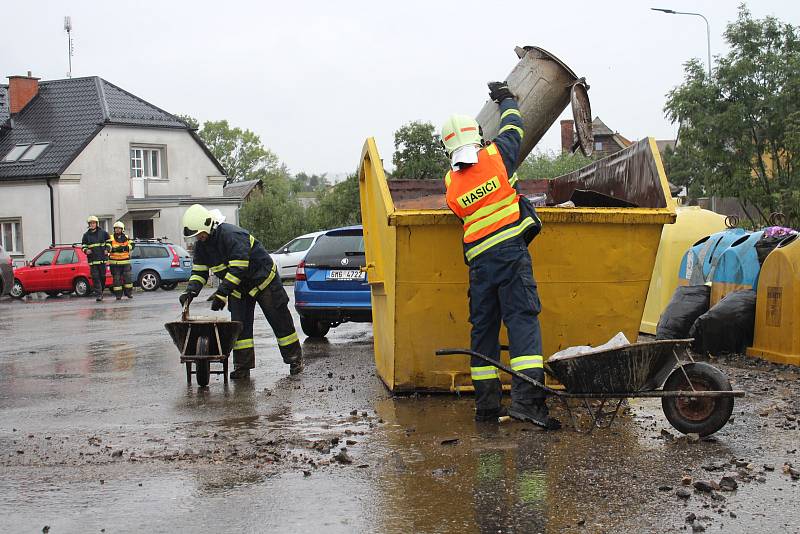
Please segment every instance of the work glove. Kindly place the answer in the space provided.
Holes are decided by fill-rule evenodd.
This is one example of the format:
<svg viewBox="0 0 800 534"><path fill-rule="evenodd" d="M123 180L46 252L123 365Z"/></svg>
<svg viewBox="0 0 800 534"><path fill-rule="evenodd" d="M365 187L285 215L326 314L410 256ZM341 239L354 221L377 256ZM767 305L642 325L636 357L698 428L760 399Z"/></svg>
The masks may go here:
<svg viewBox="0 0 800 534"><path fill-rule="evenodd" d="M490 91L489 95L491 100L499 104L506 98L514 98L514 96L510 90L506 82L489 82L488 85Z"/></svg>
<svg viewBox="0 0 800 534"><path fill-rule="evenodd" d="M227 297L219 292L214 293L206 300L212 302L211 307L212 311L219 311L224 309L227 303Z"/></svg>
<svg viewBox="0 0 800 534"><path fill-rule="evenodd" d="M192 291L187 291L185 292L179 296L179 301L182 307L191 302L197 295L198 294Z"/></svg>

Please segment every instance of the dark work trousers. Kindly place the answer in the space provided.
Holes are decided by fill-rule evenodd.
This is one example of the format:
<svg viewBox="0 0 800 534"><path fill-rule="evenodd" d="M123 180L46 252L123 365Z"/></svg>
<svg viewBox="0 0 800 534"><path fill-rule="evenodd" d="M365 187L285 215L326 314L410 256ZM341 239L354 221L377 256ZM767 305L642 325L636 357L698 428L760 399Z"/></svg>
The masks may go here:
<svg viewBox="0 0 800 534"><path fill-rule="evenodd" d="M502 320L508 331L511 362L511 367L543 383L544 379L541 332L538 317L541 309L529 251L521 237L500 244L477 256L469 266L470 287L469 291L472 350L496 359L500 357L499 333ZM496 368L473 356L471 360L471 369L478 413L500 409L501 385ZM512 380L512 403L529 405L544 398L544 392L515 376Z"/></svg>
<svg viewBox="0 0 800 534"><path fill-rule="evenodd" d="M112 264L110 267L113 280L113 291L116 297L121 297L123 293L127 296L131 296L133 289L131 264Z"/></svg>
<svg viewBox="0 0 800 534"><path fill-rule="evenodd" d="M302 353L298 337L288 306L289 298L278 276L275 276L271 283L254 297L250 295L248 291L242 290L240 299L231 294L228 303L232 320L242 322L243 328L234 346L233 355L234 368L247 368L251 369L255 367L255 355L253 339L253 331L254 313L256 302L260 306L277 339L280 351L284 362L289 364L301 359Z"/></svg>
<svg viewBox="0 0 800 534"><path fill-rule="evenodd" d="M99 263L90 265L90 273L92 278L93 290L95 295L101 296L105 287L106 273L106 262Z"/></svg>

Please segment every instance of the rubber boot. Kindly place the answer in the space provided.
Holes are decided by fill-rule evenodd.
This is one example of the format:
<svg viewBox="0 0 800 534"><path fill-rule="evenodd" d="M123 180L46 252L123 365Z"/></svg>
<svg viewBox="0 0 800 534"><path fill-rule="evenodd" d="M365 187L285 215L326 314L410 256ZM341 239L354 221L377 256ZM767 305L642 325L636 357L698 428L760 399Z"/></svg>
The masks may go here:
<svg viewBox="0 0 800 534"><path fill-rule="evenodd" d="M250 375L250 369L245 367L240 367L234 369L228 376L233 380L249 379Z"/></svg>
<svg viewBox="0 0 800 534"><path fill-rule="evenodd" d="M304 370L304 365L302 349L298 341L287 347L288 350L283 355L283 359L285 363L289 364L290 368L289 371L291 375L296 375L300 373Z"/></svg>
<svg viewBox="0 0 800 534"><path fill-rule="evenodd" d="M548 430L556 430L561 428L561 423L556 419L549 416L549 411L544 399L537 399L530 403L512 402L511 406L508 410L508 415L517 420L531 423Z"/></svg>

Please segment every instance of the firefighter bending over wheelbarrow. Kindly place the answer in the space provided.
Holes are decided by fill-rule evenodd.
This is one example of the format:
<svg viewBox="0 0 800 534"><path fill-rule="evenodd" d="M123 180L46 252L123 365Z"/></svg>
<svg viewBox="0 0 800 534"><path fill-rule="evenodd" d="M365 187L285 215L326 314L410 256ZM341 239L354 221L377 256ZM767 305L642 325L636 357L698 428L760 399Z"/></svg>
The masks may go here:
<svg viewBox="0 0 800 534"><path fill-rule="evenodd" d="M290 366L290 374L295 375L303 370L302 351L288 306L289 299L273 262L265 248L245 230L235 225L223 222L221 218L199 204L194 204L185 212L183 219L183 237L196 237L193 269L186 292L181 295L179 299L182 305L198 296L202 288L206 283L210 272L222 279L217 291L208 298L214 311L223 310L227 303L233 321L241 321L243 328L233 347L234 370L229 374L231 379L249 378L250 369L255 368L255 356L253 336L253 327L255 304L259 304L276 337L283 360Z"/></svg>

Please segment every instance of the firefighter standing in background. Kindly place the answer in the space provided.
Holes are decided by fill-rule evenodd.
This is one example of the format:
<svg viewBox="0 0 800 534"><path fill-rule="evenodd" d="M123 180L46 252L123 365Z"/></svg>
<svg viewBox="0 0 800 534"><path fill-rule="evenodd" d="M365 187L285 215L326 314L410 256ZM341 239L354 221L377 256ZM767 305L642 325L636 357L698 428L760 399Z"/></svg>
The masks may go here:
<svg viewBox="0 0 800 534"><path fill-rule="evenodd" d="M134 247L133 243L124 232L124 225L121 221L117 221L114 225L113 230L113 234L108 241L109 254L109 261L113 282L113 291L117 300L121 300L124 291L126 298L133 299L133 287L130 254Z"/></svg>
<svg viewBox="0 0 800 534"><path fill-rule="evenodd" d="M505 83L492 81L489 85L491 99L500 106L500 127L498 136L488 144L483 142L480 127L472 116L452 115L443 126L440 134L453 169L445 175L447 205L463 222L463 251L469 270L469 297L472 350L498 360L500 354L499 333L502 320L508 331L511 367L543 383L544 379L541 332L538 317L541 307L533 274L528 244L539 231L541 224L530 201L518 194L516 172L523 134L523 123L515 98ZM504 412L501 406L501 386L497 368L476 357L471 360L471 374L476 396L476 421L496 421ZM530 422L548 429L560 428L560 423L549 415L543 391L514 376L512 380L512 404L506 413L516 419Z"/></svg>
<svg viewBox="0 0 800 534"><path fill-rule="evenodd" d="M265 248L245 230L235 225L222 222L211 212L199 204L194 204L185 212L183 219L183 234L185 238L196 237L197 241L194 250L194 265L186 292L179 297L182 305L198 296L202 288L206 283L210 272L221 279L218 289L208 300L212 302L212 310L222 310L228 304L232 320L242 322L243 328L233 348L234 370L229 374L232 379L249 378L250 369L255 368L255 356L253 336L253 327L255 304L259 304L276 337L283 360L290 365L290 375L299 374L303 369L302 351L288 306L289 298L277 273L277 269Z"/></svg>
<svg viewBox="0 0 800 534"><path fill-rule="evenodd" d="M90 266L90 270L94 293L98 302L103 301L103 293L105 286L107 254L107 243L109 236L107 232L99 227L99 221L97 217L93 215L87 218L88 229L84 234L82 238L82 249L87 256L87 260Z"/></svg>

